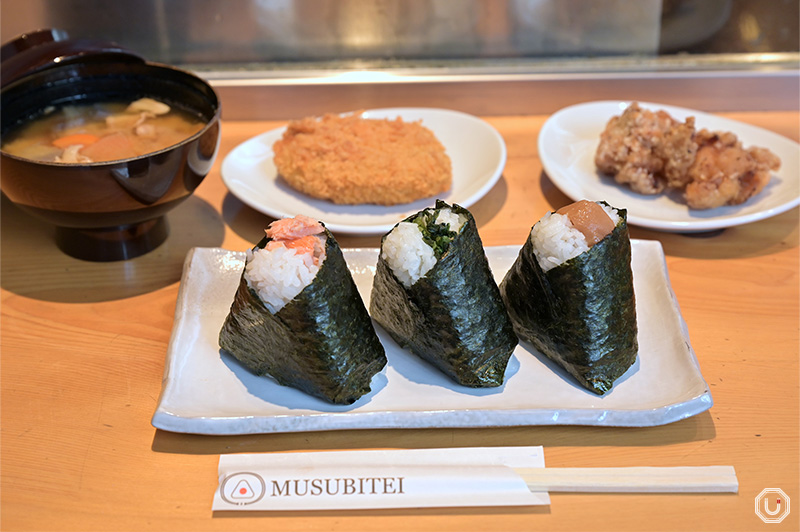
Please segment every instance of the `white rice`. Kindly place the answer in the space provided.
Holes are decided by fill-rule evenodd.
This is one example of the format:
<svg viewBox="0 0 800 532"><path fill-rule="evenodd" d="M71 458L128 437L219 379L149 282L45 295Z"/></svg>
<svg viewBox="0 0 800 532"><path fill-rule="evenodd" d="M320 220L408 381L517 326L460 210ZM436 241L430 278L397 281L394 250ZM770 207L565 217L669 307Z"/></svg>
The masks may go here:
<svg viewBox="0 0 800 532"><path fill-rule="evenodd" d="M450 209L445 208L440 210L435 221L436 224L449 224L450 231L458 232L466 221L467 217L463 215L455 213Z"/></svg>
<svg viewBox="0 0 800 532"><path fill-rule="evenodd" d="M421 232L416 224L412 222L401 222L384 238L381 250L381 256L404 286L409 287L428 272L437 262L432 248L424 242Z"/></svg>
<svg viewBox="0 0 800 532"><path fill-rule="evenodd" d="M533 226L530 236L532 240L534 253L541 268L545 272L581 254L589 249L585 236L578 229L574 228L568 216L555 213L547 213L542 219ZM600 204L616 226L619 221L619 216L616 210L605 205Z"/></svg>
<svg viewBox="0 0 800 532"><path fill-rule="evenodd" d="M619 223L620 217L619 217L617 209L601 203L599 204L610 218L615 227Z"/></svg>
<svg viewBox="0 0 800 532"><path fill-rule="evenodd" d="M297 253L297 250L283 247L276 247L270 250L261 249L254 251L248 250L246 255L245 278L249 286L255 290L265 305L273 314L277 312L293 299L307 286L312 282L325 258L324 252L324 238L319 238L323 243L321 247L322 251L318 258L318 264L314 264L313 257L307 253Z"/></svg>
<svg viewBox="0 0 800 532"><path fill-rule="evenodd" d="M424 242L419 226L412 222L400 222L384 239L381 250L381 256L387 263L400 282L407 288L411 286L433 268L437 261L432 248ZM455 213L448 209L441 209L435 220L436 224L449 223L451 231L458 232L466 221L466 216Z"/></svg>

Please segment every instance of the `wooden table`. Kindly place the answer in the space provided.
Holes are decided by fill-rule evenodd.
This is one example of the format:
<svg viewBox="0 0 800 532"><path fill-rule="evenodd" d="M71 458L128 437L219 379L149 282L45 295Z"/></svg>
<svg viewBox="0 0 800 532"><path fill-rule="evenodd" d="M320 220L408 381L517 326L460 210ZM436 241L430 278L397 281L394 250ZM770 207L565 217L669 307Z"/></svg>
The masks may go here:
<svg viewBox="0 0 800 532"><path fill-rule="evenodd" d="M798 210L714 234L690 236L631 228L632 238L661 240L666 254L671 281L690 331L691 340L716 403L710 411L667 426L627 429L562 426L471 429L377 430L210 437L167 433L149 425L158 398L183 259L192 246L218 246L241 251L258 239L270 219L247 207L227 192L220 178L220 161L237 144L280 123L225 121L218 163L193 197L170 214L171 237L150 254L123 263L88 263L65 256L52 245L52 228L25 215L4 200L2 211L2 530L231 530L420 531L505 530L798 530L800 510L798 468ZM734 465L741 485L738 494L661 495L553 494L550 507L443 509L213 515L211 505L220 454L380 448L543 445L549 467ZM485 245L521 245L532 222L545 212L569 202L542 172L535 141L546 116L484 116L502 134L508 145L508 162L500 182L472 209ZM764 525L754 513L754 498L763 488L780 488L792 498L793 510L782 524ZM723 116L762 126L797 141L799 119L797 111L727 113ZM343 247L377 247L378 237L339 236Z"/></svg>

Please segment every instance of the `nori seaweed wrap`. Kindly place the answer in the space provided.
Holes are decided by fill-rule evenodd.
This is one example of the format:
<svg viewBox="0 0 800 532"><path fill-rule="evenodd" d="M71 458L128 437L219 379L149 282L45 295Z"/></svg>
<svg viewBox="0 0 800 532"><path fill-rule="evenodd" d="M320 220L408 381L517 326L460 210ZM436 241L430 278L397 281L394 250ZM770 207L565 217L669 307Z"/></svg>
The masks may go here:
<svg viewBox="0 0 800 532"><path fill-rule="evenodd" d="M243 271L233 303L219 335L219 345L256 375L269 375L280 384L293 387L336 404L351 404L369 391L372 377L384 368L387 359L337 241L328 230L324 228L324 258L313 280L277 312L272 312L246 278L247 271ZM265 248L272 240L268 235L254 247L253 251Z"/></svg>
<svg viewBox="0 0 800 532"><path fill-rule="evenodd" d="M439 199L434 209L426 209L405 219L383 237L371 294L370 313L401 347L408 349L446 374L459 384L470 387L495 387L502 384L508 361L518 342L491 271L473 217L469 211L457 205L451 206ZM410 231L415 232L415 227L403 224L415 224L419 227L418 246L398 246L399 252L413 259L419 253L431 253L435 264L419 278L402 282L386 259L393 231L411 227ZM446 217L459 220L460 228L456 231L451 230L452 223L436 223L443 209Z"/></svg>
<svg viewBox="0 0 800 532"><path fill-rule="evenodd" d="M576 378L580 384L598 395L603 395L611 389L614 383L635 361L638 350L636 315L631 264L631 249L625 210L610 208L616 211L618 219L611 232L585 251L545 272L535 254L533 230L521 249L516 260L500 284L500 290L519 338L530 343Z"/></svg>

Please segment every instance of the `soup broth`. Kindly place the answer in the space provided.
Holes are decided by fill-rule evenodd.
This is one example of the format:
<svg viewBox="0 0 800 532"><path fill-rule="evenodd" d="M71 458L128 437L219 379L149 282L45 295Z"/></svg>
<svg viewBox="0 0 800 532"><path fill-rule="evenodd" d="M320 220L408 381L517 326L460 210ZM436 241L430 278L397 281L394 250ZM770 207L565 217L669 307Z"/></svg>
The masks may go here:
<svg viewBox="0 0 800 532"><path fill-rule="evenodd" d="M2 148L5 152L19 157L46 162L87 164L86 163L111 161L136 157L164 149L179 143L201 130L204 123L199 117L149 98L143 98L130 103L98 103L86 105L73 105L47 109L43 115L24 124L3 139Z"/></svg>

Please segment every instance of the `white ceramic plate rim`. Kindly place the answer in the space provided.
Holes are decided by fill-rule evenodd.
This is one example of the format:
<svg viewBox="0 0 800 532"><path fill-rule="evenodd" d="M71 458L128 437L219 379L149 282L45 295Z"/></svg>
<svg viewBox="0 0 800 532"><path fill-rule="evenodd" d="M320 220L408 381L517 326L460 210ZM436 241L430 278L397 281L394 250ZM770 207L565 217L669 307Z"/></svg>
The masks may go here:
<svg viewBox="0 0 800 532"><path fill-rule="evenodd" d="M627 209L629 224L670 232L692 232L709 231L754 222L780 214L800 204L800 146L796 142L770 131L751 125L695 110L655 103L639 102L640 106L654 110L661 109L680 121L694 115L697 128L730 131L737 135L745 147L758 146L768 148L781 158L782 165L762 192L741 205L707 210L691 210L677 198L666 195L648 196L635 193L625 187L615 184L611 178L600 176L596 171L593 160L601 132L610 118L621 113L631 103L627 101L597 101L566 107L553 114L544 124L538 138L539 155L544 171L561 191L572 199L604 200L616 207Z"/></svg>
<svg viewBox="0 0 800 532"><path fill-rule="evenodd" d="M244 254L217 248L194 248L187 257L176 307L174 328L168 348L162 391L151 423L157 428L177 432L204 434L233 434L386 428L479 427L541 425L651 426L665 424L698 414L712 407L712 399L689 341L688 331L669 283L663 252L659 242L632 240L633 264L639 328L640 358L603 398L587 392L528 345L518 345L509 363L504 385L496 389L477 390L459 386L430 366L397 346L380 327L376 328L387 353L388 366L373 378L372 391L349 407L336 406L248 372L218 346L217 336L237 288ZM345 249L345 257L367 306L377 257L377 249ZM485 248L495 277L500 280L519 253L515 245Z"/></svg>
<svg viewBox="0 0 800 532"><path fill-rule="evenodd" d="M450 190L438 196L396 206L362 205L337 205L329 201L319 200L295 191L279 178L273 162L272 144L283 136L286 126L263 133L244 142L233 149L224 159L221 168L223 182L232 194L251 208L275 218L289 217L302 214L324 220L327 228L334 232L354 234L379 234L387 232L400 220L434 204L436 198L468 208L484 196L500 180L506 161L507 153L504 139L490 124L474 116L453 110L430 108L383 108L363 111L361 116L377 119L401 117L405 121L419 121L437 136L451 160L453 171L453 185Z"/></svg>

